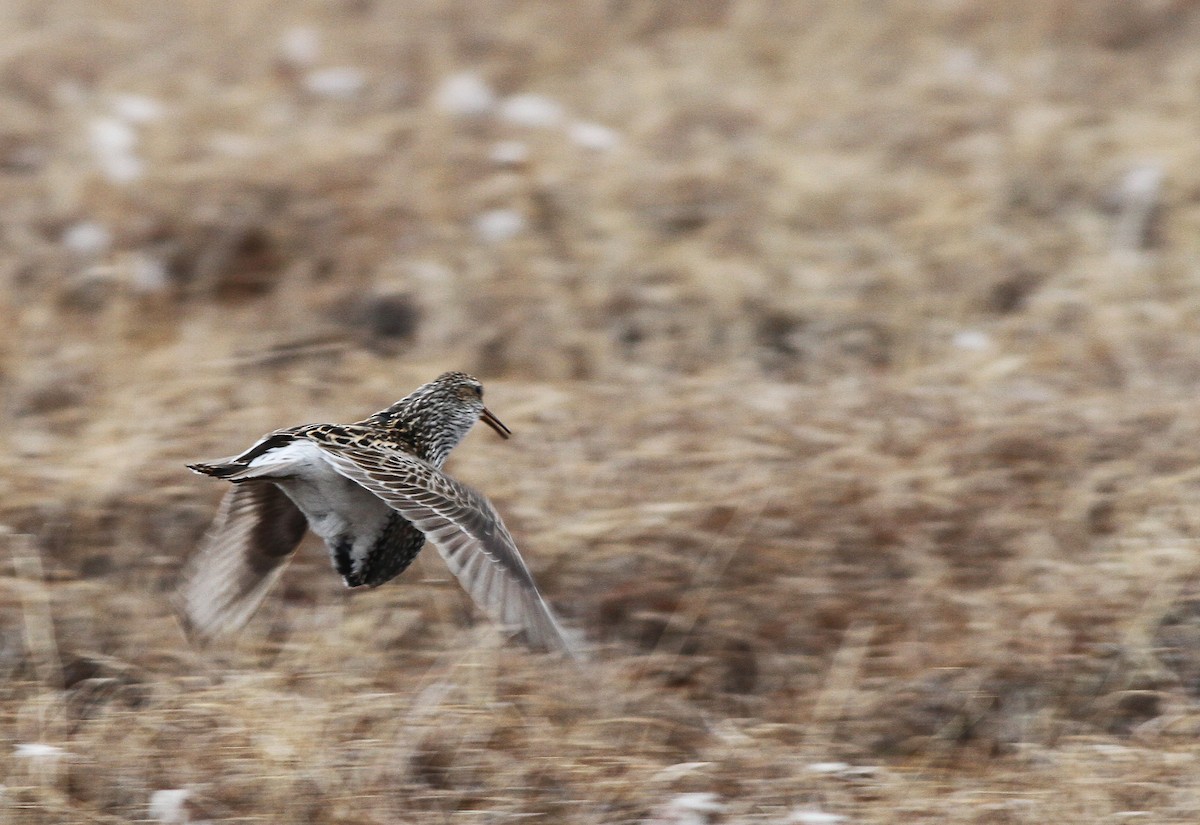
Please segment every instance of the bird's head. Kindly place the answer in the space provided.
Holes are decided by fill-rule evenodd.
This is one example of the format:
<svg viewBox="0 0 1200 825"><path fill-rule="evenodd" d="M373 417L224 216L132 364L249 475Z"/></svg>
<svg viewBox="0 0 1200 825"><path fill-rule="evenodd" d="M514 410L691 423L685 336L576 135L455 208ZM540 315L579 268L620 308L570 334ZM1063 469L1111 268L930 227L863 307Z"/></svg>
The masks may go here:
<svg viewBox="0 0 1200 825"><path fill-rule="evenodd" d="M495 431L501 438L508 439L512 432L483 404L483 384L473 376L460 372L446 372L427 385L431 402L442 409L447 420L454 423L460 431L458 438L462 438L475 422L481 420Z"/></svg>
<svg viewBox="0 0 1200 825"><path fill-rule="evenodd" d="M483 404L483 388L480 380L461 372L447 372L417 389L387 409L375 414L372 419L377 425L402 427L408 433L420 455L439 468L448 454L462 439L476 422L481 420L503 438L508 438L512 432Z"/></svg>

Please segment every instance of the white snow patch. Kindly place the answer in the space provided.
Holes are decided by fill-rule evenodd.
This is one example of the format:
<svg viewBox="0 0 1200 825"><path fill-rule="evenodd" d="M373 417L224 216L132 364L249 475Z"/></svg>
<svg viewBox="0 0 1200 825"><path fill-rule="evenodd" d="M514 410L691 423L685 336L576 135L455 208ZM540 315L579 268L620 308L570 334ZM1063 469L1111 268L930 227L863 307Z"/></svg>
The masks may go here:
<svg viewBox="0 0 1200 825"><path fill-rule="evenodd" d="M726 809L717 794L706 792L692 792L678 795L657 807L651 817L646 821L648 825L708 825L716 815Z"/></svg>
<svg viewBox="0 0 1200 825"><path fill-rule="evenodd" d="M977 51L966 48L957 48L949 51L945 56L942 64L944 73L950 78L961 83L973 83L986 92L995 95L1007 95L1011 90L1011 82L1002 73L984 65Z"/></svg>
<svg viewBox="0 0 1200 825"><path fill-rule="evenodd" d="M122 184L129 184L139 179L144 175L145 165L141 159L132 155L118 155L110 158L102 165L104 173L113 183Z"/></svg>
<svg viewBox="0 0 1200 825"><path fill-rule="evenodd" d="M1120 189L1124 197L1141 201L1152 201L1157 199L1164 176L1164 171L1161 165L1154 163L1146 163L1134 167L1127 172L1122 181Z"/></svg>
<svg viewBox="0 0 1200 825"><path fill-rule="evenodd" d="M169 789L156 791L151 794L149 802L149 813L150 817L163 825L187 825L190 821L190 815L184 804L191 795L191 791L184 789Z"/></svg>
<svg viewBox="0 0 1200 825"><path fill-rule="evenodd" d="M85 220L72 225L63 232L61 241L66 248L73 253L82 257L97 257L108 251L112 243L112 234L105 225L96 221Z"/></svg>
<svg viewBox="0 0 1200 825"><path fill-rule="evenodd" d="M1123 177L1116 192L1119 210L1115 234L1115 244L1118 249L1139 250L1150 246L1154 217L1160 203L1165 171L1160 163L1146 162L1133 167Z"/></svg>
<svg viewBox="0 0 1200 825"><path fill-rule="evenodd" d="M974 75L979 69L980 63L978 55L974 50L967 48L955 48L948 51L943 58L943 71L949 76L956 79L963 79Z"/></svg>
<svg viewBox="0 0 1200 825"><path fill-rule="evenodd" d="M259 153L259 145L257 141L248 136L231 132L216 132L208 138L208 146L215 153L234 158L244 158L251 157Z"/></svg>
<svg viewBox="0 0 1200 825"><path fill-rule="evenodd" d="M88 126L90 140L93 151L98 155L108 156L125 153L132 153L137 147L138 137L134 128L128 122L116 117L97 117L92 119Z"/></svg>
<svg viewBox="0 0 1200 825"><path fill-rule="evenodd" d="M847 817L815 809L802 809L791 812L786 821L793 825L835 825L846 821Z"/></svg>
<svg viewBox="0 0 1200 825"><path fill-rule="evenodd" d="M304 88L313 95L334 99L347 100L358 95L365 87L367 79L365 74L360 68L344 66L346 67L332 67L311 71L304 76Z"/></svg>
<svg viewBox="0 0 1200 825"><path fill-rule="evenodd" d="M568 137L577 145L588 150L600 152L609 151L617 147L620 141L618 133L609 127L593 122L577 121L570 124L567 131Z"/></svg>
<svg viewBox="0 0 1200 825"><path fill-rule="evenodd" d="M831 761L829 762L821 762L809 764L806 768L811 772L824 774L835 773L840 773L848 770L851 766L844 762Z"/></svg>
<svg viewBox="0 0 1200 825"><path fill-rule="evenodd" d="M502 119L513 124L533 128L546 128L558 125L565 118L565 111L562 105L550 98L542 95L526 93L507 97L501 104L499 114Z"/></svg>
<svg viewBox="0 0 1200 825"><path fill-rule="evenodd" d="M114 97L112 101L113 112L128 123L135 124L145 124L162 119L165 113L165 107L161 102L148 96L133 94L119 94Z"/></svg>
<svg viewBox="0 0 1200 825"><path fill-rule="evenodd" d="M511 239L521 233L525 227L525 219L519 212L509 209L496 209L482 213L475 218L474 227L477 235L483 240L489 243L500 243Z"/></svg>
<svg viewBox="0 0 1200 825"><path fill-rule="evenodd" d="M64 106L86 106L90 100L89 95L80 83L70 80L66 80L57 82L52 90L57 102Z"/></svg>
<svg viewBox="0 0 1200 825"><path fill-rule="evenodd" d="M68 755L68 752L60 747L43 743L19 743L14 746L14 756L19 758L38 759L57 759Z"/></svg>
<svg viewBox="0 0 1200 825"><path fill-rule="evenodd" d="M494 92L480 76L472 72L460 72L444 79L434 94L434 105L440 110L451 115L464 117L484 115L494 107L496 100Z"/></svg>
<svg viewBox="0 0 1200 825"><path fill-rule="evenodd" d="M524 142L513 140L508 140L495 143L488 156L495 163L502 166L521 166L528 160L530 153L529 147Z"/></svg>
<svg viewBox="0 0 1200 825"><path fill-rule="evenodd" d="M129 183L141 177L144 170L143 163L136 155L138 136L135 130L128 122L117 117L94 117L88 124L88 137L92 152L101 170L110 181L120 184Z"/></svg>
<svg viewBox="0 0 1200 825"><path fill-rule="evenodd" d="M420 282L426 287L431 288L452 282L454 277L452 270L439 262L426 260L413 263L409 269L413 278Z"/></svg>
<svg viewBox="0 0 1200 825"><path fill-rule="evenodd" d="M129 263L128 276L129 283L134 291L142 293L156 293L165 290L169 284L168 272L166 266L158 259L145 254L134 254Z"/></svg>
<svg viewBox="0 0 1200 825"><path fill-rule="evenodd" d="M313 66L319 58L320 52L320 36L316 29L310 26L293 26L283 33L279 44L280 54L285 61L295 67L305 68Z"/></svg>
<svg viewBox="0 0 1200 825"><path fill-rule="evenodd" d="M690 774L696 771L710 766L713 763L704 761L678 763L665 767L652 776L652 781L670 781Z"/></svg>
<svg viewBox="0 0 1200 825"><path fill-rule="evenodd" d="M977 330L963 330L956 333L952 339L952 343L955 348L966 351L977 352L987 351L992 346L991 338L984 332Z"/></svg>

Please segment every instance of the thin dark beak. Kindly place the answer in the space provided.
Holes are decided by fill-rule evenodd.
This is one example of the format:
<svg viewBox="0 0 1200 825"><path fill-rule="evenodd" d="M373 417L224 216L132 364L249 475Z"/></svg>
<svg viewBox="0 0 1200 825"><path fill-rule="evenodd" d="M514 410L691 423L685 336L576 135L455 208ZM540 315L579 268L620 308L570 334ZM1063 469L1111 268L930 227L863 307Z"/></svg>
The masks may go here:
<svg viewBox="0 0 1200 825"><path fill-rule="evenodd" d="M489 426L499 434L501 438L508 439L512 432L509 428L502 423L491 411L484 407L481 414L481 420Z"/></svg>

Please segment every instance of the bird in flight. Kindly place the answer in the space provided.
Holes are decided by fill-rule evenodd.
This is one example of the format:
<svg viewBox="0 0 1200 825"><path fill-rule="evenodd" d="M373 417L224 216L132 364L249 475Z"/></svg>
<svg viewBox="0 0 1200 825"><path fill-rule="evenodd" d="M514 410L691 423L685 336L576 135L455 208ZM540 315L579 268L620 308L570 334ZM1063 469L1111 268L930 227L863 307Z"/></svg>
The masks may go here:
<svg viewBox="0 0 1200 825"><path fill-rule="evenodd" d="M483 384L466 373L449 371L387 408L355 424L309 424L273 431L238 456L188 465L194 472L232 482L204 539L182 572L176 601L186 630L195 638L206 640L242 627L254 613L309 528L326 542L334 567L348 587L382 585L408 568L428 538L475 603L497 623L520 631L529 645L540 650L571 652L572 647L494 507L483 495L440 471L449 453L479 419L506 439L512 433L483 403Z"/></svg>

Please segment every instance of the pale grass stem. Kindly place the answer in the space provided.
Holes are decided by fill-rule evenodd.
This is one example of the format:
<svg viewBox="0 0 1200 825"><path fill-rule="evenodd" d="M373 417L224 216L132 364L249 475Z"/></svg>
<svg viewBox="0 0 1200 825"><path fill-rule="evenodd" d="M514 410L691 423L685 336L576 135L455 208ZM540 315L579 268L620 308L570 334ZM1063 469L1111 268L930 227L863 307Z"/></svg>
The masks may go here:
<svg viewBox="0 0 1200 825"><path fill-rule="evenodd" d="M805 761L817 761L828 758L828 745L833 742L837 725L846 710L857 697L858 692L855 686L875 628L874 622L860 621L851 624L844 633L840 646L831 660L824 686L818 694L805 730L801 750Z"/></svg>
<svg viewBox="0 0 1200 825"><path fill-rule="evenodd" d="M7 537L14 570L21 583L19 589L22 611L24 642L38 679L48 687L62 687L62 668L54 628L50 599L45 586L44 571L39 551L33 538L29 535L8 533Z"/></svg>

